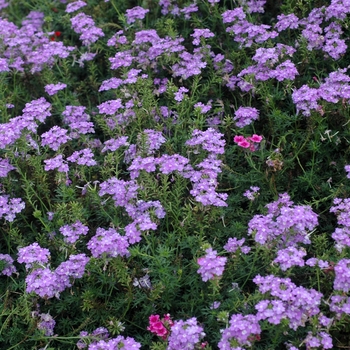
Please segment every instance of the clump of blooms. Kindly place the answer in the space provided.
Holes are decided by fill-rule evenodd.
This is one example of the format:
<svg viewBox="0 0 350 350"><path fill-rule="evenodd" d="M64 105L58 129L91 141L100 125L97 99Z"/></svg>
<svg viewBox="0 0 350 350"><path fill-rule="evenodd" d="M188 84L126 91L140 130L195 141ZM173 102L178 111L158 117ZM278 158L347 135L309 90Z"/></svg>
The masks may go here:
<svg viewBox="0 0 350 350"><path fill-rule="evenodd" d="M221 339L217 346L221 350L243 349L242 346L252 346L252 343L257 340L260 340L261 329L259 324L259 320L256 316L252 315L247 315L235 314L231 316L230 323L229 327L223 330Z"/></svg>
<svg viewBox="0 0 350 350"><path fill-rule="evenodd" d="M197 271L201 276L204 282L214 279L222 275L224 270L227 259L226 257L221 257L217 256L217 252L211 248L205 249L206 255L202 257L197 259L197 262L200 267Z"/></svg>
<svg viewBox="0 0 350 350"><path fill-rule="evenodd" d="M137 19L142 20L149 11L149 9L145 9L139 6L136 6L136 7L129 9L126 10L126 13L127 23L130 24L134 23Z"/></svg>
<svg viewBox="0 0 350 350"><path fill-rule="evenodd" d="M55 95L58 91L62 90L67 87L67 85L62 83L58 83L56 84L49 84L45 86L45 90L50 96Z"/></svg>
<svg viewBox="0 0 350 350"><path fill-rule="evenodd" d="M238 144L237 145L243 148L249 149L251 151L256 151L258 148L259 143L262 141L263 137L256 134L254 134L250 137L245 137L240 135L236 135L234 138L234 142Z"/></svg>
<svg viewBox="0 0 350 350"><path fill-rule="evenodd" d="M10 199L8 195L4 195L0 196L0 218L3 217L9 222L13 222L16 216L16 214L20 213L25 207L25 203L23 202L21 198L11 198Z"/></svg>
<svg viewBox="0 0 350 350"><path fill-rule="evenodd" d="M327 333L323 331L321 331L314 335L312 332L308 332L308 334L304 341L303 341L307 347L308 348L317 348L322 347L322 349L331 349L333 348L333 344L331 336Z"/></svg>
<svg viewBox="0 0 350 350"><path fill-rule="evenodd" d="M80 39L86 47L97 41L99 38L104 36L103 32L100 28L96 27L93 19L89 16L81 12L81 13L70 19L71 20L72 28L76 33L81 34Z"/></svg>
<svg viewBox="0 0 350 350"><path fill-rule="evenodd" d="M251 249L251 248L247 246L243 246L244 242L245 242L245 238L243 238L239 240L235 237L233 238L229 238L228 241L224 247L223 247L227 252L234 253L239 249L244 254L248 254Z"/></svg>
<svg viewBox="0 0 350 350"><path fill-rule="evenodd" d="M55 157L50 159L44 160L45 165L44 170L45 168L45 171L53 170L57 169L60 172L68 173L69 167L67 163L68 162L64 160L62 154L60 154Z"/></svg>
<svg viewBox="0 0 350 350"><path fill-rule="evenodd" d="M40 317L40 321L38 323L37 327L39 330L43 330L45 334L45 336L52 336L54 333L53 329L54 329L56 323L52 316L49 313L45 314L43 313L38 315Z"/></svg>
<svg viewBox="0 0 350 350"><path fill-rule="evenodd" d="M252 121L257 120L259 116L259 112L256 108L248 107L240 107L235 111L235 115L234 119L236 122L237 127L243 128L243 127L248 125L252 123Z"/></svg>
<svg viewBox="0 0 350 350"><path fill-rule="evenodd" d="M67 4L65 12L67 13L71 13L74 12L87 5L84 1L80 0Z"/></svg>
<svg viewBox="0 0 350 350"><path fill-rule="evenodd" d="M61 145L66 143L70 138L67 134L68 131L58 126L53 126L49 131L42 134L41 137L42 138L41 145L44 146L46 145L55 151L57 151Z"/></svg>
<svg viewBox="0 0 350 350"><path fill-rule="evenodd" d="M304 326L307 320L320 312L319 307L321 302L322 294L313 289L307 289L303 287L297 286L288 278L280 278L273 275L269 275L264 277L257 275L253 280L259 287L260 293L270 296L271 300L269 299L263 300L256 304L255 308L258 312L256 316L258 320L268 319L266 320L269 322L276 325L280 323L282 319L287 319L289 322L289 327L295 331L300 326Z"/></svg>
<svg viewBox="0 0 350 350"><path fill-rule="evenodd" d="M174 324L172 320L171 319L170 314L167 314L161 319L159 315L151 315L149 318L149 325L146 329L153 333L165 340L167 339L171 330L171 328Z"/></svg>
<svg viewBox="0 0 350 350"><path fill-rule="evenodd" d="M185 321L182 320L175 321L171 328L171 332L168 341L168 350L177 350L182 349L195 350L196 345L200 345L201 340L204 338L205 334L202 327L198 325L197 319L194 317Z"/></svg>
<svg viewBox="0 0 350 350"><path fill-rule="evenodd" d="M348 198L343 199L335 198L333 202L335 205L330 208L330 212L337 214L337 219L338 223L341 227L336 228L334 234L333 232L332 237L336 242L335 246L337 250L341 252L345 247L350 247L350 199Z"/></svg>
<svg viewBox="0 0 350 350"><path fill-rule="evenodd" d="M91 252L92 256L96 258L101 257L105 255L109 257L124 256L130 256L128 249L129 244L126 237L120 235L115 229L111 228L107 230L102 228L98 228L94 237L87 243L87 247Z"/></svg>
<svg viewBox="0 0 350 350"><path fill-rule="evenodd" d="M299 266L301 267L305 265L303 258L307 254L305 250L305 249L302 248L298 249L294 247L289 247L287 248L278 250L277 252L277 256L273 261L274 263L278 263L279 264L282 271L286 271L288 269L293 266Z"/></svg>
<svg viewBox="0 0 350 350"><path fill-rule="evenodd" d="M14 260L10 255L6 254L0 254L0 261L5 265L0 273L1 275L10 276L17 271L14 265L13 264Z"/></svg>
<svg viewBox="0 0 350 350"><path fill-rule="evenodd" d="M259 196L259 192L260 188L256 186L252 186L251 185L250 190L246 190L242 195L251 201L253 201Z"/></svg>
<svg viewBox="0 0 350 350"><path fill-rule="evenodd" d="M295 246L299 243L310 244L309 231L312 231L318 225L317 215L312 210L310 206L295 205L290 199L289 195L285 193L286 194L280 194L278 200L267 205L268 211L268 215L255 215L250 221L248 225L248 234L253 235L254 240L261 245L276 245L279 247L284 247Z"/></svg>
<svg viewBox="0 0 350 350"><path fill-rule="evenodd" d="M47 264L49 261L50 256L50 252L49 250L45 248L41 248L37 242L34 243L28 246L21 248L18 249L18 256L17 261L20 263L25 263L25 265L26 269L30 269L33 265L34 263L41 264Z"/></svg>
<svg viewBox="0 0 350 350"><path fill-rule="evenodd" d="M88 227L84 225L83 225L79 220L74 223L70 225L66 225L62 226L59 230L62 235L65 236L64 240L68 243L74 244L78 239L79 239L80 235L86 235L88 232Z"/></svg>
<svg viewBox="0 0 350 350"><path fill-rule="evenodd" d="M97 163L93 158L94 155L91 149L90 148L86 148L84 149L79 151L75 151L71 156L67 158L68 161L78 163L76 164L81 165L92 166L97 165Z"/></svg>

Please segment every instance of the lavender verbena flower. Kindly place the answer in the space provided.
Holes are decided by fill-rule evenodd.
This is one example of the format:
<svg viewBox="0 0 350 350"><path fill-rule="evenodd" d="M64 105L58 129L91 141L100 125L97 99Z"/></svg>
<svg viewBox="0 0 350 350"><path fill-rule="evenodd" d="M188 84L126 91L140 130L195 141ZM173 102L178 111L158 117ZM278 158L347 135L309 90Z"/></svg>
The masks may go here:
<svg viewBox="0 0 350 350"><path fill-rule="evenodd" d="M329 267L329 263L326 261L316 258L311 258L305 261L305 265L311 266L312 267L317 266L322 269L325 269Z"/></svg>
<svg viewBox="0 0 350 350"><path fill-rule="evenodd" d="M235 253L239 248L242 253L247 254L250 250L251 248L247 246L243 246L244 242L245 242L245 238L243 238L239 240L235 237L233 238L229 238L227 243L225 244L223 248L228 252L231 253Z"/></svg>
<svg viewBox="0 0 350 350"><path fill-rule="evenodd" d="M83 44L88 46L89 45L95 42L100 38L98 37L103 37L104 35L103 31L99 28L95 27L95 23L93 19L89 16L81 12L81 13L70 19L72 26L73 29L76 33L81 34L80 39L81 41L82 39Z"/></svg>
<svg viewBox="0 0 350 350"><path fill-rule="evenodd" d="M201 341L204 338L205 334L202 327L198 325L197 319L194 317L185 321L181 320L175 321L171 328L171 332L168 341L168 345L167 350L177 350L181 349L194 350L198 344L199 346Z"/></svg>
<svg viewBox="0 0 350 350"><path fill-rule="evenodd" d="M343 199L335 198L334 201L334 206L330 207L330 212L334 212L337 216L337 220L339 225L344 227L336 228L334 234L333 232L332 237L336 242L335 246L337 250L341 252L343 248L350 245L350 199L348 198ZM347 168L349 166L346 166L346 170Z"/></svg>
<svg viewBox="0 0 350 350"><path fill-rule="evenodd" d="M88 227L84 225L83 225L79 220L74 223L70 225L66 225L62 226L59 230L63 236L65 236L64 240L68 243L73 244L78 240L80 235L86 235L88 232Z"/></svg>
<svg viewBox="0 0 350 350"><path fill-rule="evenodd" d="M137 191L139 187L136 182L132 180L130 181L118 180L117 178L113 177L101 183L100 186L99 196L103 196L103 195L107 194L111 195L117 207L119 206L124 207L130 202L133 202L137 197Z"/></svg>
<svg viewBox="0 0 350 350"><path fill-rule="evenodd" d="M277 258L276 258L272 261L279 264L282 271L286 271L288 269L293 266L300 266L300 267L304 266L305 262L304 263L303 257L307 255L306 250L302 248L298 249L294 247L289 247L287 248L278 250L277 254Z"/></svg>
<svg viewBox="0 0 350 350"><path fill-rule="evenodd" d="M329 304L330 311L336 313L336 319L340 319L343 313L350 315L350 297L342 295L333 295L331 298L330 306Z"/></svg>
<svg viewBox="0 0 350 350"><path fill-rule="evenodd" d="M208 29L194 29L194 33L190 35L195 39L192 41L193 45L200 45L200 39L203 38L208 38L216 36Z"/></svg>
<svg viewBox="0 0 350 350"><path fill-rule="evenodd" d="M67 173L69 169L67 162L64 160L63 161L63 157L60 153L59 155L55 157L50 159L44 160L45 165L46 164L44 169L47 171L56 169L60 172L62 172Z"/></svg>
<svg viewBox="0 0 350 350"><path fill-rule="evenodd" d="M76 279L82 278L85 272L85 267L90 259L84 254L80 254L76 255L70 255L68 260L63 262L56 268L54 272L56 279L56 283L58 291L59 292L65 291L63 290L72 286L71 280Z"/></svg>
<svg viewBox="0 0 350 350"><path fill-rule="evenodd" d="M343 292L348 293L350 289L350 259L342 259L335 265L334 269L335 273L335 277L333 285L334 290L338 290Z"/></svg>
<svg viewBox="0 0 350 350"><path fill-rule="evenodd" d="M128 248L129 244L126 237L120 235L115 229L111 228L107 230L102 228L98 228L94 237L87 243L87 247L91 252L92 256L96 258L102 257L104 254L108 257L125 256L129 256L130 254L127 248Z"/></svg>
<svg viewBox="0 0 350 350"><path fill-rule="evenodd" d="M107 91L112 89L116 89L120 87L120 86L124 84L124 82L122 79L113 77L113 78L108 79L103 81L99 89L99 92L103 91Z"/></svg>
<svg viewBox="0 0 350 350"><path fill-rule="evenodd" d="M189 164L189 159L180 155L176 154L172 155L163 154L159 159L159 169L161 173L165 174L169 174L173 172L180 172L180 173L184 171L186 166Z"/></svg>
<svg viewBox="0 0 350 350"><path fill-rule="evenodd" d="M153 155L161 146L163 144L167 141L166 140L162 134L162 132L150 129L146 129L142 132L143 133L138 135L138 143L145 147L144 151L145 151L147 155Z"/></svg>
<svg viewBox="0 0 350 350"><path fill-rule="evenodd" d="M51 298L55 296L58 297L61 291L57 284L57 275L48 268L37 268L28 274L25 280L26 284L26 293L32 293L32 292L36 294L42 298Z"/></svg>
<svg viewBox="0 0 350 350"><path fill-rule="evenodd" d="M122 136L115 139L111 139L104 142L104 146L102 150L100 151L103 153L109 150L113 152L119 149L120 147L125 146L129 146L129 144L127 141L128 137L126 136Z"/></svg>
<svg viewBox="0 0 350 350"><path fill-rule="evenodd" d="M49 84L45 86L45 90L50 96L54 95L59 91L67 87L67 85L62 83L59 83L55 84Z"/></svg>
<svg viewBox="0 0 350 350"><path fill-rule="evenodd" d="M275 68L274 70L270 72L270 76L273 78L277 79L278 81L289 80L294 80L297 75L299 75L299 74L294 64L290 60L286 60Z"/></svg>
<svg viewBox="0 0 350 350"><path fill-rule="evenodd" d="M246 346L250 347L254 341L260 339L261 330L258 318L253 315L247 315L235 314L231 316L230 323L229 327L223 330L220 342L218 344L218 349L223 350L244 349L240 346Z"/></svg>
<svg viewBox="0 0 350 350"><path fill-rule="evenodd" d="M218 309L220 307L221 303L222 302L215 301L211 304L210 309L213 310Z"/></svg>
<svg viewBox="0 0 350 350"><path fill-rule="evenodd" d="M265 206L269 209L268 215L255 215L248 225L249 226L248 233L249 235L253 234L254 240L261 245L273 246L275 245L280 248L295 246L299 243L307 244L311 243L308 233L318 225L317 216L312 210L310 206L296 206L290 201L290 197L286 194L281 194L279 200Z"/></svg>
<svg viewBox="0 0 350 350"><path fill-rule="evenodd" d="M192 133L192 138L186 141L185 145L193 147L199 145L205 150L211 153L216 154L223 154L224 152L225 141L223 138L223 134L212 128L210 128L205 131L195 129Z"/></svg>
<svg viewBox="0 0 350 350"><path fill-rule="evenodd" d="M33 263L42 264L47 264L49 260L50 256L50 254L49 250L45 248L41 248L37 242L34 243L28 246L21 248L18 249L18 256L17 261L20 263L25 263L26 270L32 267Z"/></svg>
<svg viewBox="0 0 350 350"><path fill-rule="evenodd" d="M212 109L211 101L208 101L208 103L206 105L201 102L196 103L194 106L194 108L198 108L199 109L201 114L205 114L206 113Z"/></svg>
<svg viewBox="0 0 350 350"><path fill-rule="evenodd" d="M180 87L178 91L178 92L175 93L174 100L178 101L176 102L180 102L182 101L184 97L184 93L188 92L190 90L186 89L188 88Z"/></svg>
<svg viewBox="0 0 350 350"><path fill-rule="evenodd" d="M128 168L129 173L130 171L130 176L133 180L137 178L141 170L148 172L148 173L156 171L156 166L159 162L160 160L159 159L152 156L144 157L138 156L133 159L131 164Z"/></svg>
<svg viewBox="0 0 350 350"><path fill-rule="evenodd" d="M79 0L68 4L65 11L66 13L70 13L74 12L83 7L87 5L84 1Z"/></svg>
<svg viewBox="0 0 350 350"><path fill-rule="evenodd" d="M55 151L57 151L61 145L65 144L67 141L71 139L67 134L68 131L58 126L53 126L49 131L42 134L41 136L42 142L41 140L41 145L44 146L46 145Z"/></svg>
<svg viewBox="0 0 350 350"><path fill-rule="evenodd" d="M13 264L14 260L10 255L6 254L0 254L0 260L4 265L3 269L0 272L1 275L10 276L17 271L14 265Z"/></svg>
<svg viewBox="0 0 350 350"><path fill-rule="evenodd" d="M312 332L308 332L308 334L304 341L303 341L308 349L311 348L317 348L322 347L322 349L332 349L333 347L332 339L330 335L328 333L324 332L319 332L315 335L314 336Z"/></svg>
<svg viewBox="0 0 350 350"><path fill-rule="evenodd" d="M89 148L87 148L80 151L75 151L71 156L67 158L68 161L77 163L77 164L81 165L92 166L97 165L97 163L93 158L94 155L91 149Z"/></svg>
<svg viewBox="0 0 350 350"><path fill-rule="evenodd" d="M97 106L98 109L100 114L113 115L120 109L124 107L121 101L121 99L116 99L118 100L113 100L107 101Z"/></svg>
<svg viewBox="0 0 350 350"><path fill-rule="evenodd" d="M94 342L89 345L88 350L100 350L105 349L122 350L127 349L134 350L138 350L141 348L141 344L135 341L133 338L129 337L117 336L119 337L108 340L101 340L97 342Z"/></svg>
<svg viewBox="0 0 350 350"><path fill-rule="evenodd" d="M54 332L53 330L55 326L56 323L52 316L49 313L45 314L43 313L38 315L40 317L40 321L38 323L37 327L39 330L43 330L45 334L45 336L53 336Z"/></svg>
<svg viewBox="0 0 350 350"><path fill-rule="evenodd" d="M209 280L214 279L222 275L224 270L227 259L226 257L221 257L217 256L217 252L211 248L205 249L206 255L202 257L197 259L197 262L200 267L197 271L197 273L201 274L202 280L205 282Z"/></svg>
<svg viewBox="0 0 350 350"><path fill-rule="evenodd" d="M130 24L134 23L137 19L142 20L149 11L149 9L145 9L139 6L137 6L130 9L127 9L126 12L127 23Z"/></svg>
<svg viewBox="0 0 350 350"><path fill-rule="evenodd" d="M289 278L280 278L273 275L269 275L264 277L257 275L253 280L259 287L260 293L267 294L273 300L263 300L254 306L258 312L256 316L258 320L268 319L266 320L273 324L279 324L283 318L289 320L289 327L295 331L300 326L304 326L306 321L320 312L319 306L321 302L322 294L313 289L308 289L296 286Z"/></svg>
<svg viewBox="0 0 350 350"><path fill-rule="evenodd" d="M43 97L36 100L32 100L31 102L25 104L25 108L22 110L23 114L23 117L27 117L33 119L35 119L41 122L45 121L46 117L51 116L50 109L51 111L51 104L44 99Z"/></svg>
<svg viewBox="0 0 350 350"><path fill-rule="evenodd" d="M279 32L280 32L287 29L297 29L299 26L299 19L294 13L286 15L282 14L277 16L278 21L275 25L275 29Z"/></svg>
<svg viewBox="0 0 350 350"><path fill-rule="evenodd" d="M237 127L241 128L248 125L252 123L252 121L257 120L259 117L259 112L256 108L248 107L243 107L241 106L236 110L234 119L236 122Z"/></svg>
<svg viewBox="0 0 350 350"><path fill-rule="evenodd" d="M233 10L228 10L222 13L221 15L223 18L223 23L230 23L243 20L247 17L246 16L242 7L238 7Z"/></svg>
<svg viewBox="0 0 350 350"><path fill-rule="evenodd" d="M242 6L248 7L247 8L247 13L264 13L264 7L266 3L266 0L241 0L240 2Z"/></svg>
<svg viewBox="0 0 350 350"><path fill-rule="evenodd" d="M0 196L0 218L3 217L10 222L11 222L15 219L16 215L14 214L20 213L25 207L25 203L19 198L11 198L10 200L8 195L4 195Z"/></svg>
<svg viewBox="0 0 350 350"><path fill-rule="evenodd" d="M173 76L175 77L179 76L183 79L187 79L192 76L201 74L201 69L206 67L207 63L203 54L199 52L192 54L186 51L179 54L180 62L173 65L171 68L173 72ZM182 101L182 96L181 99Z"/></svg>
<svg viewBox="0 0 350 350"><path fill-rule="evenodd" d="M11 171L16 169L15 167L10 164L8 159L5 158L5 159L0 158L0 177L7 177L8 173Z"/></svg>
<svg viewBox="0 0 350 350"><path fill-rule="evenodd" d="M250 186L250 190L246 190L242 195L251 201L253 201L258 197L260 188L256 186Z"/></svg>
<svg viewBox="0 0 350 350"><path fill-rule="evenodd" d="M0 72L6 72L10 71L10 69L8 65L7 60L4 58L0 58Z"/></svg>

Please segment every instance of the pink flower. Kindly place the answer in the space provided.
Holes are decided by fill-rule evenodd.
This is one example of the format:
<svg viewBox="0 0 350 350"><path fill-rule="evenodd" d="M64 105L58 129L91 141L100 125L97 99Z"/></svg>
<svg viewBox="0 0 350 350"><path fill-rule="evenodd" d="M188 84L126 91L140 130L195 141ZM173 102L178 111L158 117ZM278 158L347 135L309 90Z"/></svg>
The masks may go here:
<svg viewBox="0 0 350 350"><path fill-rule="evenodd" d="M249 140L257 143L260 143L263 138L263 137L256 134L253 134L252 136L248 138Z"/></svg>
<svg viewBox="0 0 350 350"><path fill-rule="evenodd" d="M238 143L242 142L246 140L244 137L245 136L241 136L237 135L234 137L234 142L237 143Z"/></svg>
<svg viewBox="0 0 350 350"><path fill-rule="evenodd" d="M238 146L245 148L250 148L251 144L246 140L243 141L239 142L238 141Z"/></svg>

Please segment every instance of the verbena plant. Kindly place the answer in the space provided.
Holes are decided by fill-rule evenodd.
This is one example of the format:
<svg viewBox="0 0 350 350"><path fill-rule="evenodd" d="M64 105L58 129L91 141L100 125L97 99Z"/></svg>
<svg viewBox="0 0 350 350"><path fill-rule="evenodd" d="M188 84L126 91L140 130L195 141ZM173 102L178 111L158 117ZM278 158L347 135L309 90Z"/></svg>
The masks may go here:
<svg viewBox="0 0 350 350"><path fill-rule="evenodd" d="M347 46L350 6L347 1L273 1L255 0L219 1L215 0L187 1L33 1L1 0L0 5L0 174L1 180L0 211L2 223L0 241L0 342L3 349L151 349L155 350L208 349L324 349L349 347L350 283L350 166L348 162L350 136L349 101L350 97L349 54Z"/></svg>

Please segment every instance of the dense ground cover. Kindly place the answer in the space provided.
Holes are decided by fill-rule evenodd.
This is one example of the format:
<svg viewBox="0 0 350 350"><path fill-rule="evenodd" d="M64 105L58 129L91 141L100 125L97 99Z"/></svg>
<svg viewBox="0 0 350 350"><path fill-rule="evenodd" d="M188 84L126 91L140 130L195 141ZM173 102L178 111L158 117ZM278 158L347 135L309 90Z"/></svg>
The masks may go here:
<svg viewBox="0 0 350 350"><path fill-rule="evenodd" d="M282 1L246 0L228 1L206 0L193 1L92 1L0 0L0 219L0 341L2 349L151 349L155 350L208 349L345 349L350 347L350 192L350 146L350 85L348 48L350 1L322 1L294 0Z"/></svg>

